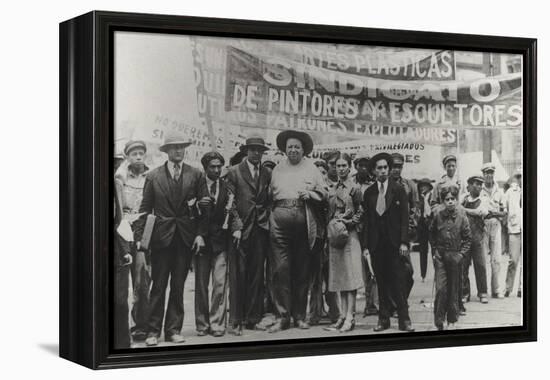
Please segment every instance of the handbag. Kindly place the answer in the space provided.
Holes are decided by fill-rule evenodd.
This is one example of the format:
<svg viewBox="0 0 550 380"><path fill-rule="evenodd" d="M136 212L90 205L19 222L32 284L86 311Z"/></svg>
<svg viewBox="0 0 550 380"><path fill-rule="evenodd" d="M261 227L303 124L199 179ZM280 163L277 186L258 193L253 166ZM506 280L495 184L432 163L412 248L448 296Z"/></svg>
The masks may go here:
<svg viewBox="0 0 550 380"><path fill-rule="evenodd" d="M336 218L329 221L327 228L327 232L329 244L334 248L341 249L345 247L348 241L349 237L349 232L346 226L341 219Z"/></svg>

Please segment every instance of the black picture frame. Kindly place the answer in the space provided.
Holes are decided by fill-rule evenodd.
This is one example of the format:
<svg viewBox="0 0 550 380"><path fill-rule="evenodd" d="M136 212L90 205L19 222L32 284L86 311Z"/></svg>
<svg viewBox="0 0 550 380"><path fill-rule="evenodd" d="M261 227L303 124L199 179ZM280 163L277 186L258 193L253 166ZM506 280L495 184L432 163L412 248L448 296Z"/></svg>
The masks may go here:
<svg viewBox="0 0 550 380"><path fill-rule="evenodd" d="M60 296L60 356L90 368L97 369L315 355L536 341L537 337L537 161L537 122L536 39L318 25L193 17L93 11L60 24ZM524 222L524 289L522 326L452 331L360 336L352 336L201 345L129 350L113 350L111 339L111 269L113 172L111 161L113 154L113 37L114 31L130 31L316 42L362 44L439 49L449 49L521 54L524 62L523 102Z"/></svg>

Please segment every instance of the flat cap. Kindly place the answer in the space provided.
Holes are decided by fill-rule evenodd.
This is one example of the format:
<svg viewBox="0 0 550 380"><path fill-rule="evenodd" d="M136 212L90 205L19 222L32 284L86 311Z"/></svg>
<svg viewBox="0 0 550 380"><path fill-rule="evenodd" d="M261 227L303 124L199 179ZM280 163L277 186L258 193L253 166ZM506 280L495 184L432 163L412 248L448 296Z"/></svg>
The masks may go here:
<svg viewBox="0 0 550 380"><path fill-rule="evenodd" d="M139 140L129 140L125 145L124 150L124 154L127 155L129 154L131 150L138 148L139 148L143 149L146 153L147 150L145 141Z"/></svg>
<svg viewBox="0 0 550 380"><path fill-rule="evenodd" d="M478 182L482 184L484 183L484 178L478 175L475 175L468 178L467 183L470 184L474 182Z"/></svg>
<svg viewBox="0 0 550 380"><path fill-rule="evenodd" d="M490 163L484 163L482 166L481 171L484 172L488 171L492 171L494 172L496 167L495 166L493 163L489 162Z"/></svg>
<svg viewBox="0 0 550 380"><path fill-rule="evenodd" d="M454 160L456 163L457 159L456 156L452 154L449 154L444 157L442 161L443 166L445 166L446 165L448 161Z"/></svg>

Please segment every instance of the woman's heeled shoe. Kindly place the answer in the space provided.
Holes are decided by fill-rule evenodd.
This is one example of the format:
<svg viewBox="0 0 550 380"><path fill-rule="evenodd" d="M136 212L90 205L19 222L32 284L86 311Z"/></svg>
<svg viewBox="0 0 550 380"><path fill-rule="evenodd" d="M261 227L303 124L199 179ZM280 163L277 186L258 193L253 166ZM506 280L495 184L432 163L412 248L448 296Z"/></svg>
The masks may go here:
<svg viewBox="0 0 550 380"><path fill-rule="evenodd" d="M355 319L351 319L351 320L346 319L345 322L339 330L341 332L348 332L353 330L355 326Z"/></svg>
<svg viewBox="0 0 550 380"><path fill-rule="evenodd" d="M343 318L339 318L336 322L323 329L326 331L335 331L340 329L344 323L345 320Z"/></svg>

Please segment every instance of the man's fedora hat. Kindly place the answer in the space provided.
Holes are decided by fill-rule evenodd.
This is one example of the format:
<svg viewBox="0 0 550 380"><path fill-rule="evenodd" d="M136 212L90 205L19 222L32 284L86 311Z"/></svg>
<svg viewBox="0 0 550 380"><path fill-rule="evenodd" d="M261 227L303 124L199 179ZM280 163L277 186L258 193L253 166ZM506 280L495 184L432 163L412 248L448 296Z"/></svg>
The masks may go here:
<svg viewBox="0 0 550 380"><path fill-rule="evenodd" d="M277 148L283 152L287 151L286 150L286 144L288 139L293 138L297 139L301 141L305 156L309 155L313 149L313 141L310 135L304 132L292 130L285 130L278 134L276 140Z"/></svg>
<svg viewBox="0 0 550 380"><path fill-rule="evenodd" d="M265 143L264 139L260 137L250 137L246 139L245 144L241 145L239 148L240 151L244 153L250 147L257 147L264 150L268 150L270 149Z"/></svg>
<svg viewBox="0 0 550 380"><path fill-rule="evenodd" d="M187 138L180 132L176 130L170 130L165 133L165 137L163 145L160 146L159 151L166 152L170 145L183 145L186 147L192 145L192 141L188 138Z"/></svg>
<svg viewBox="0 0 550 380"><path fill-rule="evenodd" d="M380 160L386 160L390 169L392 168L393 164L393 159L391 154L384 152L380 152L382 153L378 153L371 158L368 162L369 171L373 171L375 168L376 163Z"/></svg>

